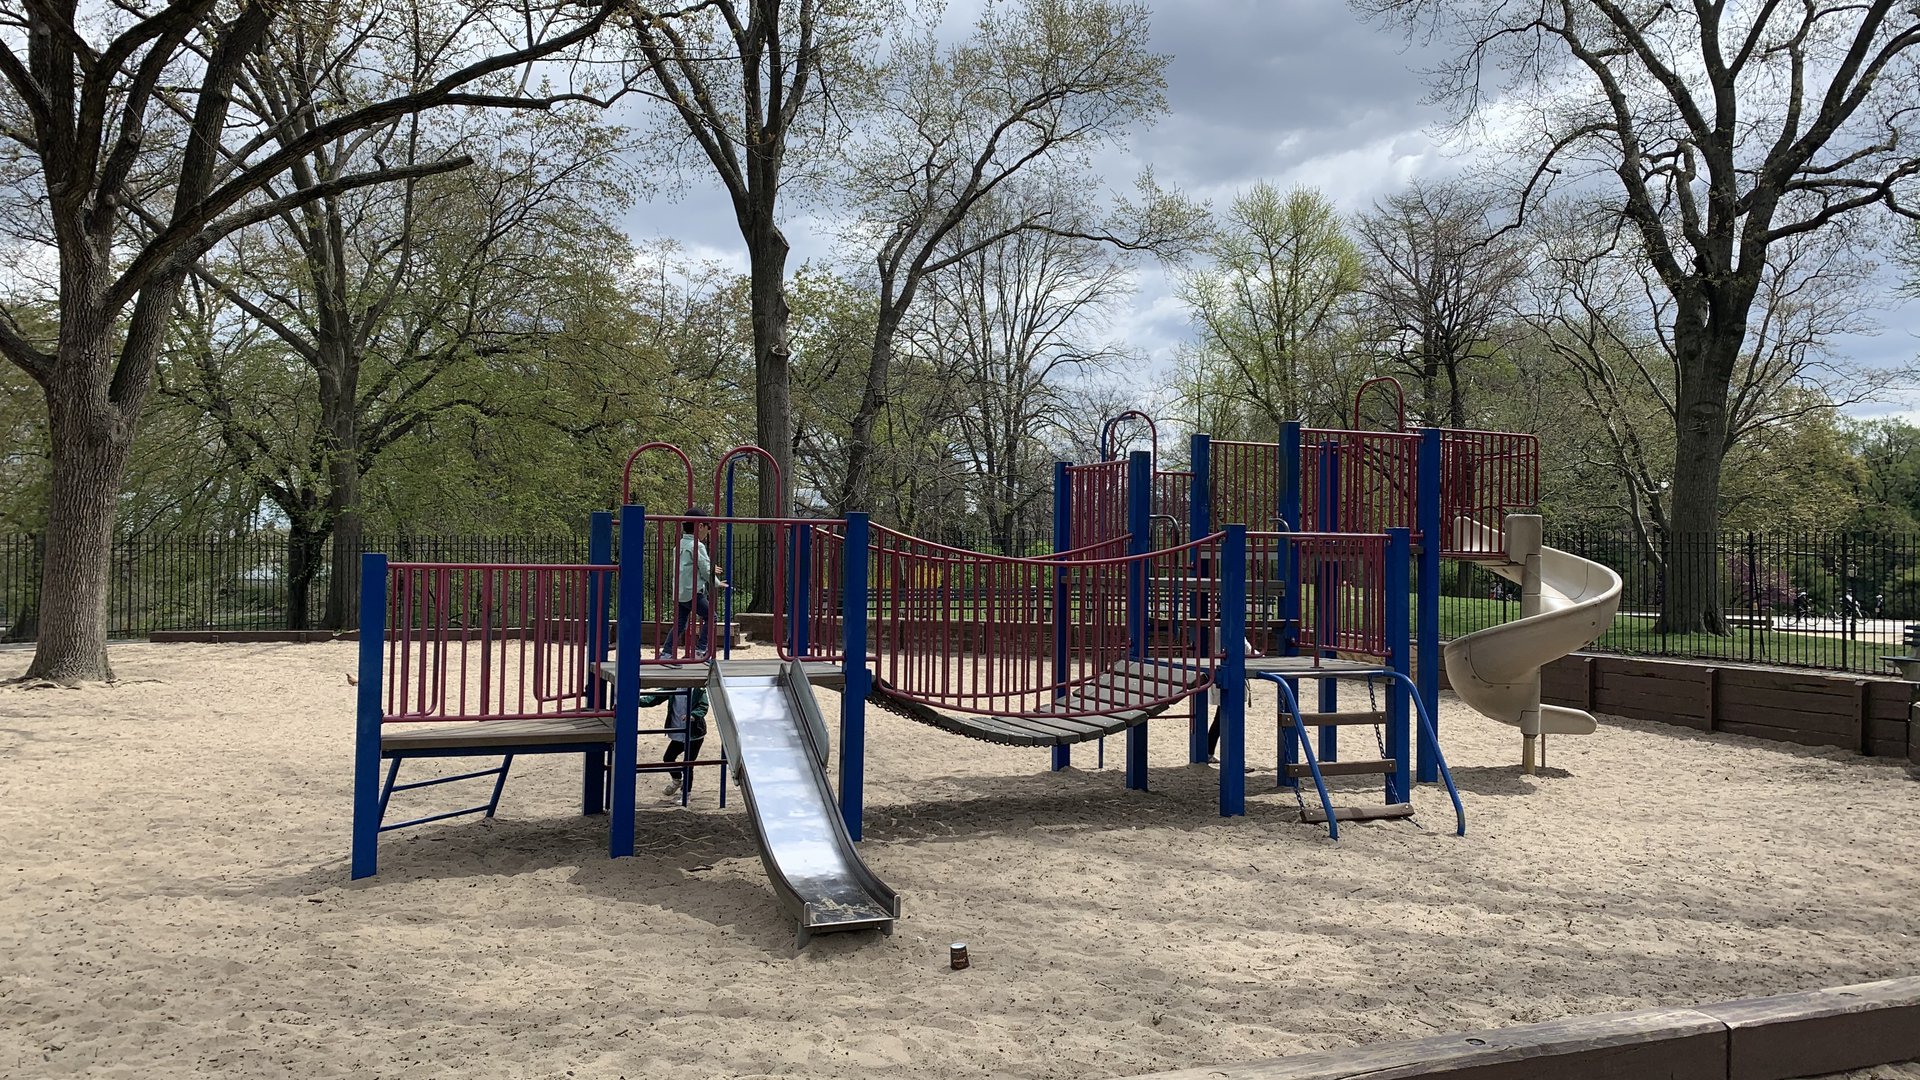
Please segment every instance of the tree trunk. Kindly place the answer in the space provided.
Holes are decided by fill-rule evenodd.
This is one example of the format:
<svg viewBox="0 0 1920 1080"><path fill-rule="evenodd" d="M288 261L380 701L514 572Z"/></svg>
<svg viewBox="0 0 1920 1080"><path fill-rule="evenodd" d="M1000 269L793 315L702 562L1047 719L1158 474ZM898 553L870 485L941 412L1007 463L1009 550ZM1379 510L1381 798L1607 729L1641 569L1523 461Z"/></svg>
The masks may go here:
<svg viewBox="0 0 1920 1080"><path fill-rule="evenodd" d="M324 340L321 347L328 353L319 371L325 461L328 475L328 515L332 524L332 565L328 585L323 628L338 631L355 629L358 625L359 562L362 534L358 492L360 473L360 421L357 403L358 361L343 347L331 347Z"/></svg>
<svg viewBox="0 0 1920 1080"><path fill-rule="evenodd" d="M1661 609L1664 634L1726 633L1719 581L1721 569L1716 550L1719 516L1719 490L1726 447L1727 421L1726 392L1740 338L1728 343L1712 340L1712 332L1701 332L1690 347L1683 335L1676 335L1680 374L1676 415L1676 453Z"/></svg>
<svg viewBox="0 0 1920 1080"><path fill-rule="evenodd" d="M750 288L755 360L755 431L758 444L772 454L778 466L777 475L767 469L758 469L759 514L764 517L793 512L790 505L793 447L790 395L790 346L788 327L790 313L785 293L785 264L790 250L787 240L771 219L770 205L747 232L750 262ZM775 609L773 558L758 559L753 569L751 611L766 612ZM760 550L776 556L772 529L761 529Z"/></svg>
<svg viewBox="0 0 1920 1080"><path fill-rule="evenodd" d="M312 584L323 564L322 555L327 536L327 529L310 521L294 518L290 523L288 542L288 602L285 628L298 631L309 629L312 625L311 614Z"/></svg>
<svg viewBox="0 0 1920 1080"><path fill-rule="evenodd" d="M109 573L115 505L132 444L133 426L108 396L108 372L112 365L110 323L104 314L70 309L63 320L60 360L47 395L52 449L52 468L38 609L39 631L35 655L24 677L67 683L113 678L106 651Z"/></svg>
<svg viewBox="0 0 1920 1080"><path fill-rule="evenodd" d="M885 405L893 341L903 317L905 304L901 302L890 303L883 291L869 363L861 400L849 427L847 471L836 509L842 514L865 509L871 504L871 478L874 454L874 430L880 411Z"/></svg>

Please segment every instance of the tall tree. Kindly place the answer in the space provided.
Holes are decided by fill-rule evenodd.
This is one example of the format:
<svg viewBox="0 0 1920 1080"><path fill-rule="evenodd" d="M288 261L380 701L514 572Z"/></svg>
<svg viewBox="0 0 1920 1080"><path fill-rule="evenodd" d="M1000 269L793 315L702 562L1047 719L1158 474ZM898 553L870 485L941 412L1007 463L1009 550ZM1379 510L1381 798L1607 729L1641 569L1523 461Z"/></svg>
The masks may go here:
<svg viewBox="0 0 1920 1080"><path fill-rule="evenodd" d="M1570 389L1590 410L1588 417L1574 418L1556 435L1581 445L1597 487L1618 493L1618 510L1632 526L1647 558L1671 570L1668 554L1682 510L1678 439L1683 363L1673 329L1672 299L1637 245L1637 234L1617 228L1618 218L1604 206L1557 204L1537 213L1531 226L1533 267L1522 311L1535 332L1527 344L1551 354L1574 377ZM1772 245L1755 300L1755 310L1730 378L1724 442L1714 450L1740 478L1718 487L1719 511L1736 511L1739 502L1766 498L1767 487L1805 485L1790 453L1771 453L1809 427L1830 428L1839 409L1878 398L1909 376L1906 371L1855 364L1831 353L1832 341L1867 328L1862 318L1876 268L1841 227L1796 235Z"/></svg>
<svg viewBox="0 0 1920 1080"><path fill-rule="evenodd" d="M290 169L312 149L405 116L445 106L544 107L571 95L514 79L536 61L562 57L594 35L618 5L471 2L449 30L430 41L409 37L409 26L437 26L437 19L409 20L415 0L386 0L359 7L195 0L88 8L73 0L0 2L0 68L8 93L0 103L0 175L14 180L0 195L0 229L45 251L58 264L56 297L12 297L0 316L0 352L42 386L48 411L52 462L38 644L26 678L66 681L112 677L105 647L108 558L118 493L180 288L195 262L223 237L333 193L452 171L467 162L457 157L405 166L378 165L308 185L290 177ZM408 75L393 92L322 117L301 116L301 131L250 112L233 87L274 26L308 20L340 27L324 40L380 38ZM22 300L58 300L59 326L51 341L33 339L11 311Z"/></svg>
<svg viewBox="0 0 1920 1080"><path fill-rule="evenodd" d="M1050 461L1076 401L1071 384L1123 359L1125 354L1109 339L1101 320L1131 289L1131 263L1109 244L1074 236L1028 230L978 249L927 280L928 304L912 333L941 372L956 411L956 441L971 477L970 488L991 537L1004 553L1018 554L1023 544L1039 537L1028 531L1051 488ZM991 206L952 236L955 247L974 248L973 235L1001 231L1018 207Z"/></svg>
<svg viewBox="0 0 1920 1080"><path fill-rule="evenodd" d="M161 387L199 406L217 425L222 440L289 522L289 626L308 627L307 588L322 566L322 545L332 539L323 626L341 630L357 626L358 564L362 535L359 483L381 455L430 417L453 408L497 408L487 380L461 376L483 361L535 349L569 330L548 317L551 284L574 275L574 262L604 263L625 253L605 215L621 201L607 163L617 134L597 123L598 115L569 109L529 116L470 110L443 118L427 133L411 120L318 147L293 166L299 183L319 183L380 159L406 164L465 153L477 163L453 175L329 195L230 240L196 274L279 345L263 375L269 386L249 386L245 366L260 367L259 348L228 354L214 346L182 355ZM353 94L336 56L315 64L316 50L275 39L250 68L241 86L260 114L288 121ZM281 408L251 408L254 391L282 394L288 370L307 373Z"/></svg>
<svg viewBox="0 0 1920 1080"><path fill-rule="evenodd" d="M1365 283L1365 263L1333 203L1317 190L1299 187L1284 194L1263 180L1234 198L1209 245L1210 263L1181 280L1179 294L1191 310L1197 338L1187 379L1189 400L1211 399L1212 420L1229 421L1222 411L1247 410L1254 421L1248 434L1276 438L1280 424L1297 420L1337 425L1363 372L1355 370L1353 314Z"/></svg>
<svg viewBox="0 0 1920 1080"><path fill-rule="evenodd" d="M677 9L629 6L629 25L641 64L652 81L652 95L710 166L729 199L747 251L753 340L755 440L774 456L782 476L791 483L792 457L790 309L786 291L790 244L779 222L780 195L788 183L789 152L804 138L834 123L824 107L839 65L853 65L858 47L875 36L881 6L868 0L709 0ZM790 493L765 472L759 478L759 506L786 505ZM753 589L756 596L771 596L767 567Z"/></svg>
<svg viewBox="0 0 1920 1080"><path fill-rule="evenodd" d="M1556 183L1608 176L1616 186L1618 205L1669 304L1667 329L1676 361L1674 498L1664 622L1669 632L1724 631L1712 539L1718 528L1723 461L1734 416L1733 388L1772 246L1877 205L1913 217L1910 184L1920 173L1920 112L1920 10L1908 0L1870 0L1847 4L1638 0L1350 0L1357 9L1427 33L1437 26L1454 32L1459 52L1437 75L1436 88L1463 120L1484 117L1513 140L1523 177L1518 190L1523 213Z"/></svg>
<svg viewBox="0 0 1920 1080"><path fill-rule="evenodd" d="M877 312L865 387L849 433L847 471L837 502L841 509L861 509L871 498L872 427L888 400L895 337L928 277L1023 231L1087 236L1131 249L1174 250L1192 230L1192 209L1142 177L1139 204L1118 206L1105 222L1085 212L1096 199L1086 155L1119 142L1135 125L1163 111L1165 57L1149 52L1149 13L1143 4L1118 0L1018 0L1006 6L988 5L966 40L943 46L930 30L897 40L876 110L847 182L857 235L876 242ZM1003 185L1043 173L1051 175L1041 193L1004 204L1019 210L956 244L958 232Z"/></svg>
<svg viewBox="0 0 1920 1080"><path fill-rule="evenodd" d="M1353 228L1367 263L1364 290L1373 303L1369 315L1399 348L1394 349L1397 364L1412 374L1420 387L1423 418L1427 423L1462 428L1469 426L1463 369L1475 356L1484 357L1509 308L1526 263L1517 237L1497 232L1491 197L1456 181L1430 184L1415 183L1377 203L1373 211L1358 217Z"/></svg>

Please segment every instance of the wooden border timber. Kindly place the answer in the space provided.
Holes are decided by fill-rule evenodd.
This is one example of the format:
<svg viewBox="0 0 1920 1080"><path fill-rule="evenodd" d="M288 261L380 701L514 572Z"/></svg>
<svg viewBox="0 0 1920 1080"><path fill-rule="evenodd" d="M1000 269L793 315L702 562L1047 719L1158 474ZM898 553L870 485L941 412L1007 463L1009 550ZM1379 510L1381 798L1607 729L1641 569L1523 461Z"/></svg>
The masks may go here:
<svg viewBox="0 0 1920 1080"><path fill-rule="evenodd" d="M1920 759L1920 723L1915 723L1916 684L1854 673L1754 667L1718 662L1688 662L1580 652L1542 668L1542 696L1544 703L1576 707L1592 712L1672 724L1700 731L1720 731L1793 744L1835 747L1871 756Z"/></svg>
<svg viewBox="0 0 1920 1080"><path fill-rule="evenodd" d="M1788 1080L1920 1058L1920 976L1774 997L1729 1002L1692 1009L1664 1008L1569 1018L1545 1023L1396 1042L1263 1061L1154 1074L1136 1080L1416 1080L1657 1080Z"/></svg>

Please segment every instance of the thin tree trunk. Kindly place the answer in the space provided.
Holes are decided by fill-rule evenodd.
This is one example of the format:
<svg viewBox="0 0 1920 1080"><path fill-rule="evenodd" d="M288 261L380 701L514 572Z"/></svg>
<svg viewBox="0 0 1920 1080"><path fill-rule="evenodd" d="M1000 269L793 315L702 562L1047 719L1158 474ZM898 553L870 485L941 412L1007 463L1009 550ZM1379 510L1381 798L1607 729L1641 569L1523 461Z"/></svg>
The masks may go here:
<svg viewBox="0 0 1920 1080"><path fill-rule="evenodd" d="M339 346L323 341L322 347L330 353L319 371L325 458L328 475L328 515L332 524L332 562L323 627L330 630L350 630L358 627L359 560L362 535L358 494L360 475L360 433L357 400L358 363Z"/></svg>
<svg viewBox="0 0 1920 1080"><path fill-rule="evenodd" d="M845 513L862 509L871 502L871 476L874 453L874 428L881 409L885 406L893 340L902 319L905 303L889 304L883 299L876 323L875 336L860 404L851 422L848 440L848 462L845 482L838 501L838 511Z"/></svg>
<svg viewBox="0 0 1920 1080"><path fill-rule="evenodd" d="M790 510L793 439L790 398L790 343L788 333L789 309L785 293L785 266L790 247L769 213L749 231L750 287L755 360L755 431L758 444L772 454L778 466L778 476L765 469L758 470L759 514L766 517ZM774 558L757 559L753 570L751 611L771 612L776 602L773 585ZM761 529L761 550L773 554L773 529Z"/></svg>

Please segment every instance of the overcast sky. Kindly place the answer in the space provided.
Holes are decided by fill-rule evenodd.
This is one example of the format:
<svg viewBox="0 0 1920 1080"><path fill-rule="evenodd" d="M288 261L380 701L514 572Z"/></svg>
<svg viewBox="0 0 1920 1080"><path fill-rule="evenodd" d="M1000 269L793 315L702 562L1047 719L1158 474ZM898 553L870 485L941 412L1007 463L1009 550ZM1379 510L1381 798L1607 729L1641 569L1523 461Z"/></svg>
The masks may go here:
<svg viewBox="0 0 1920 1080"><path fill-rule="evenodd" d="M1127 190L1140 164L1151 164L1159 180L1222 207L1240 190L1263 178L1283 188L1302 183L1317 187L1345 211L1361 210L1414 177L1439 177L1461 171L1468 161L1435 142L1439 111L1422 103L1427 89L1419 72L1429 61L1394 31L1365 24L1338 0L1152 0L1154 49L1171 57L1167 75L1170 114L1132 139L1131 157L1110 160L1108 179L1116 190ZM730 211L714 185L695 175L678 200L636 205L626 222L636 241L670 236L694 254L745 270L743 247ZM1143 267L1131 314L1119 326L1125 343L1161 369L1175 344L1187 336L1186 316L1156 269ZM1842 344L1843 351L1862 361L1910 364L1920 350L1920 302L1876 313L1886 329ZM782 222L794 246L794 264L830 255L830 242L796 209ZM979 5L972 0L951 0L947 25L962 33ZM1874 410L1920 408L1918 393L1911 401Z"/></svg>

